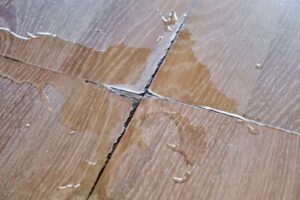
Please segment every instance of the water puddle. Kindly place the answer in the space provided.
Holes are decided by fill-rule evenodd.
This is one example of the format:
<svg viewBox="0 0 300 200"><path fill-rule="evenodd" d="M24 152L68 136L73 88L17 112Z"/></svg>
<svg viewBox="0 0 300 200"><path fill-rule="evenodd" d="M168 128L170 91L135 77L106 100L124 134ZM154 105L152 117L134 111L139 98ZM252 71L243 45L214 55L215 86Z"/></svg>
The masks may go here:
<svg viewBox="0 0 300 200"><path fill-rule="evenodd" d="M173 45L171 50L164 62L164 69L157 74L155 82L152 83L151 90L161 94L170 98L175 98L183 102L188 102L191 104L204 105L210 107L228 111L228 112L237 113L238 103L236 99L227 97L225 93L217 87L213 80L210 70L210 67L202 63L194 52L195 44L192 34L189 30L185 28L180 33L177 40ZM172 87L166 86L166 80L168 80ZM179 95L173 91L180 91Z"/></svg>
<svg viewBox="0 0 300 200"><path fill-rule="evenodd" d="M0 35L1 39L0 50L0 54L7 57L54 71L65 73L70 76L92 81L116 85L125 83L129 85L134 84L141 78L145 65L153 49L145 48L137 48L128 46L122 43L108 47L105 51L100 51L69 41L64 40L50 33L45 33L39 32L35 35L28 32L28 37L20 36L9 30L4 28L0 28Z"/></svg>

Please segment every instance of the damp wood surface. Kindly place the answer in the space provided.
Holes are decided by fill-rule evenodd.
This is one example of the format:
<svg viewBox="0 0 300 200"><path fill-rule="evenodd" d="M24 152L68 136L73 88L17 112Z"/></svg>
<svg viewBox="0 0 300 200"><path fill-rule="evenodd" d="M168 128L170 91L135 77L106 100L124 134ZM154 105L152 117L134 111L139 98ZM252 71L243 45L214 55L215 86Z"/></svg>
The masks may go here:
<svg viewBox="0 0 300 200"><path fill-rule="evenodd" d="M124 124L128 117L133 102L112 93L103 87L97 86L79 81L57 73L0 57L0 162L0 199L86 199L94 184L100 171L103 166L112 147L122 133Z"/></svg>
<svg viewBox="0 0 300 200"><path fill-rule="evenodd" d="M262 123L300 133L300 103L300 55L300 2L275 0L271 1L261 0L247 0L238 2L230 0L224 1L215 0L211 1L203 0L197 0L191 12L178 37L172 46L163 64L159 70L150 88L151 93L197 106L205 106L243 116Z"/></svg>
<svg viewBox="0 0 300 200"><path fill-rule="evenodd" d="M142 100L130 124L103 173L90 199L188 199L285 199L296 200L300 198L299 188L300 184L299 176L300 154L300 136L245 122L214 112L196 108L178 103L173 103L159 99L151 98Z"/></svg>
<svg viewBox="0 0 300 200"><path fill-rule="evenodd" d="M164 56L180 25L183 21L192 4L193 0L168 0L164 1L158 0L151 1L144 0L132 1L114 0L110 1L102 0L88 0L84 1L78 0L59 1L47 0L11 0L0 4L0 27L5 28L20 36L30 38L27 42L1 29L0 33L0 54L9 57L44 68L65 73L72 76L129 90L142 93L160 61ZM173 31L167 31L161 17L167 17L171 11L176 11L178 18L177 23L172 25ZM57 35L56 39L48 35Z"/></svg>

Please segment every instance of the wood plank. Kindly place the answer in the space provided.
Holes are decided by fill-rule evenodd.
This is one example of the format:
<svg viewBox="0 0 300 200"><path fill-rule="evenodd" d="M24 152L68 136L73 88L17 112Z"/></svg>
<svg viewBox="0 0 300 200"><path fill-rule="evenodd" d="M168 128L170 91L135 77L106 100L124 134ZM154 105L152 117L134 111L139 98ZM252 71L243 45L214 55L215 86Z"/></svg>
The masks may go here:
<svg viewBox="0 0 300 200"><path fill-rule="evenodd" d="M116 95L103 87L99 87L79 81L57 73L0 57L0 189L0 199L86 199L113 145L117 140L123 130L123 126L131 109L131 101Z"/></svg>
<svg viewBox="0 0 300 200"><path fill-rule="evenodd" d="M299 103L300 85L300 55L300 1L286 1L248 0L239 2L233 1L221 1L217 0L209 1L199 1L192 12L180 35L168 55L165 62L159 71L150 89L156 94L198 106L206 106L225 111L235 113L260 122L298 132L300 131L300 122L298 118L300 111Z"/></svg>
<svg viewBox="0 0 300 200"><path fill-rule="evenodd" d="M174 37L177 29L184 19L184 13L188 12L193 0L181 0L177 1L169 0L164 1L160 0L148 1L144 0L132 1L114 0L110 1L102 0L72 0L67 1L39 0L26 0L22 1L10 0L0 12L0 27L8 28L15 33L31 40L25 41L13 37L4 30L0 31L1 54L24 62L71 75L99 83L108 84L141 93L144 89L170 44ZM178 18L178 23L172 26L173 32L167 31L159 13L166 16L172 11L176 11ZM64 40L55 39L50 36L46 37L50 33ZM55 64L49 64L49 59L53 62L52 57L56 57ZM159 36L164 36L159 42L157 40ZM31 35L39 37L33 39ZM29 37L25 34L29 32Z"/></svg>
<svg viewBox="0 0 300 200"><path fill-rule="evenodd" d="M299 176L300 156L300 136L253 124L244 121L240 122L236 119L222 114L181 104L158 99L150 98L142 101L135 114L99 181L91 199L228 199L292 199L296 200L300 198L299 188L300 184Z"/></svg>

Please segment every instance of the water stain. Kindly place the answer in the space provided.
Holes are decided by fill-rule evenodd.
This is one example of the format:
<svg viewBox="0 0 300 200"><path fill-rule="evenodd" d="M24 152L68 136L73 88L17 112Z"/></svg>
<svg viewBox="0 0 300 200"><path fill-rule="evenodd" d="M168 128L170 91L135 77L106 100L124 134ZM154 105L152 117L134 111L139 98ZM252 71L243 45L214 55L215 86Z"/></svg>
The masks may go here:
<svg viewBox="0 0 300 200"><path fill-rule="evenodd" d="M167 147L175 152L180 154L184 159L187 165L193 165L199 157L199 153L203 153L207 149L208 145L206 138L206 132L204 127L199 125L194 125L190 123L188 119L182 115L178 113L173 113L164 112L160 113L153 113L141 116L140 119L141 123L140 126L143 126L144 123L153 123L153 118L157 118L161 115L165 117L169 120L175 123L177 129L176 131L179 135L179 139L178 143L174 144L168 143L166 145Z"/></svg>
<svg viewBox="0 0 300 200"><path fill-rule="evenodd" d="M160 70L151 88L153 91L165 96L181 100L187 103L210 107L228 111L229 112L236 112L237 108L237 100L228 98L223 92L218 89L211 79L211 74L209 69L210 68L200 62L192 50L195 45L195 41L192 39L192 35L188 29L183 29L177 40L172 47L165 61L164 65Z"/></svg>
<svg viewBox="0 0 300 200"><path fill-rule="evenodd" d="M0 73L2 77L10 81L10 87L17 86L17 88L21 86L32 89L35 94L30 96L32 102L34 103L34 98L39 98L47 108L58 109L58 113L57 119L61 125L67 127L71 130L77 132L87 132L98 133L103 131L103 127L110 128L117 124L121 116L117 113L120 113L117 107L112 105L118 101L111 98L105 98L112 94L108 90L87 84L81 82L63 75L29 65L14 61L1 57L0 60ZM102 116L107 116L104 118L100 118L100 112ZM110 125L107 124L108 117ZM30 106L38 106L33 104ZM109 136L104 135L108 138Z"/></svg>
<svg viewBox="0 0 300 200"><path fill-rule="evenodd" d="M31 37L27 39L21 39L10 32L6 30L0 30L0 38L3 43L0 48L0 54L2 55L44 68L54 71L62 72L74 77L79 77L88 80L113 84L135 84L140 79L148 58L152 50L147 48L138 48L130 47L124 44L120 44L108 47L105 51L101 52L91 48L55 37L51 35L43 33L37 34L37 37Z"/></svg>
<svg viewBox="0 0 300 200"><path fill-rule="evenodd" d="M14 81L3 75L1 75L1 71L6 67L2 67L2 63L4 66L6 63L0 57L0 91L1 89L0 96L0 128L1 126L0 133L0 153L6 145L14 135L19 132L15 131L23 128L27 129L30 128L32 121L29 119L25 119L26 115L32 110L35 105L33 99L38 96L38 92L35 87L30 84L26 83L22 84L16 84Z"/></svg>

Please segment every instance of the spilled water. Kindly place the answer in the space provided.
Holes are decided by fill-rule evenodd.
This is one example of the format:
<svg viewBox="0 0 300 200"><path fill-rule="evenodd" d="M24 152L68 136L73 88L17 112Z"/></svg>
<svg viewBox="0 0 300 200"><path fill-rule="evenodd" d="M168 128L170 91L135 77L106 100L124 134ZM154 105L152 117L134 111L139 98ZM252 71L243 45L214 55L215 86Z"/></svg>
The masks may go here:
<svg viewBox="0 0 300 200"><path fill-rule="evenodd" d="M140 123L139 127L143 126L143 124L147 119L152 125L153 121L153 118L156 118L161 115L167 117L171 121L175 123L177 131L179 137L178 142L174 143L167 142L166 147L170 150L182 156L187 168L184 173L183 177L179 177L173 176L172 179L174 183L182 183L187 182L192 173L188 169L189 167L194 165L200 154L205 152L209 145L206 140L206 132L204 127L199 125L193 125L187 118L182 115L178 113L161 112L159 113L153 113L144 115L140 117L141 125Z"/></svg>
<svg viewBox="0 0 300 200"><path fill-rule="evenodd" d="M134 84L140 79L148 59L153 49L145 48L138 48L130 47L122 43L120 44L108 47L105 51L101 52L85 46L61 39L50 33L42 33L40 32L35 35L28 33L29 37L24 37L16 34L5 28L0 28L0 39L1 43L0 48L0 54L7 57L54 71L62 72L74 77L78 77L90 81L107 83L115 85L121 85L125 83L129 85Z"/></svg>
<svg viewBox="0 0 300 200"><path fill-rule="evenodd" d="M210 68L202 63L193 52L193 49L195 45L195 41L192 39L192 35L188 29L183 29L180 33L177 39L165 60L164 66L157 75L155 80L151 86L150 90L173 99L177 99L188 104L203 105L233 112L237 112L238 103L236 99L227 97L215 84L211 79Z"/></svg>

